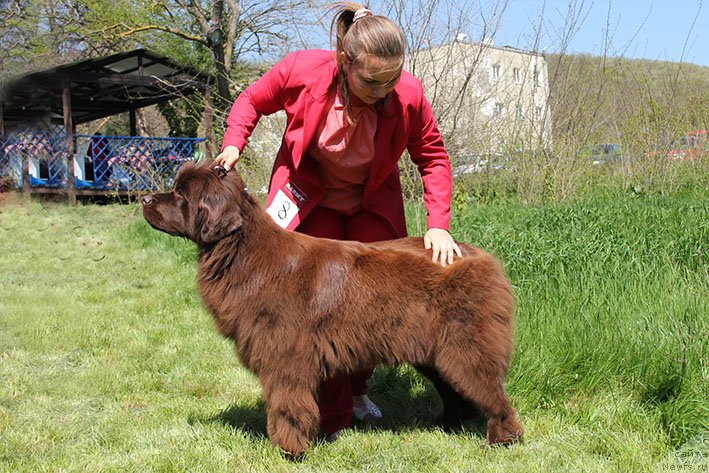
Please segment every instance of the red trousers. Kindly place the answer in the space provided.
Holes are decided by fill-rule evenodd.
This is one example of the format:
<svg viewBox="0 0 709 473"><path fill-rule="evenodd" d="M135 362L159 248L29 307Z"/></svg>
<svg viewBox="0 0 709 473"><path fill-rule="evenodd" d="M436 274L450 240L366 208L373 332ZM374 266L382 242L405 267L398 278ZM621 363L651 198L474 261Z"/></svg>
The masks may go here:
<svg viewBox="0 0 709 473"><path fill-rule="evenodd" d="M396 238L392 231L383 219L377 215L364 210L352 215L345 215L333 210L321 207L315 207L297 227L296 231L313 236L342 240L353 240L363 242L370 242L388 240ZM367 381L372 374L373 369L369 369L362 372L351 375L326 380L320 384L318 403L321 417L320 431L328 435L350 426L353 407L352 396L366 394L368 390Z"/></svg>

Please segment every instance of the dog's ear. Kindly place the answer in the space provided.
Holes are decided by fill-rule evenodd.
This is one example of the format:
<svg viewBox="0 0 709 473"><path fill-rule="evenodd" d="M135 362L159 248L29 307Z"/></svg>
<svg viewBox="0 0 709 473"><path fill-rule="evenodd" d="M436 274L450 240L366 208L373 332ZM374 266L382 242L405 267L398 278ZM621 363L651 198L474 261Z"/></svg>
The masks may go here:
<svg viewBox="0 0 709 473"><path fill-rule="evenodd" d="M197 231L199 232L200 240L204 243L213 243L238 230L243 225L243 219L238 205L234 196L230 196L219 193L209 193L202 198L200 205L200 216Z"/></svg>

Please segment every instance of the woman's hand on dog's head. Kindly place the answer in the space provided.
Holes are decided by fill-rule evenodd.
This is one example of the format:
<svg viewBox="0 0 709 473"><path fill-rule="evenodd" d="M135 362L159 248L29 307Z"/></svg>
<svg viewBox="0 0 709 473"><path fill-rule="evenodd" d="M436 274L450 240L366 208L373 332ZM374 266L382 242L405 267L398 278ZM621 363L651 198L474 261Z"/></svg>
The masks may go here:
<svg viewBox="0 0 709 473"><path fill-rule="evenodd" d="M227 172L235 166L239 160L240 156L240 152L238 148L230 145L225 147L221 153L215 158L214 162L215 166L222 166Z"/></svg>
<svg viewBox="0 0 709 473"><path fill-rule="evenodd" d="M453 263L455 256L462 257L462 253L459 247L450 234L445 229L437 228L431 228L425 233L424 240L425 249L432 249L432 261L439 263L443 266Z"/></svg>

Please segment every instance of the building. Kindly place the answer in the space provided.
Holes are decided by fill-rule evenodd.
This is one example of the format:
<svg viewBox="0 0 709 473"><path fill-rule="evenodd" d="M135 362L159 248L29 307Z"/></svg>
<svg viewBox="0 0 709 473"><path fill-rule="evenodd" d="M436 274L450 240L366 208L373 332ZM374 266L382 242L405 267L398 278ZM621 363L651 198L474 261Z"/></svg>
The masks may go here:
<svg viewBox="0 0 709 473"><path fill-rule="evenodd" d="M465 42L465 36L460 35L456 40L448 44L421 50L409 55L407 69L422 80L426 96L431 103L446 144L452 158L498 154L508 155L515 152L549 146L551 141L551 119L548 106L549 88L547 62L543 54L506 47L497 47L489 40L482 43Z"/></svg>

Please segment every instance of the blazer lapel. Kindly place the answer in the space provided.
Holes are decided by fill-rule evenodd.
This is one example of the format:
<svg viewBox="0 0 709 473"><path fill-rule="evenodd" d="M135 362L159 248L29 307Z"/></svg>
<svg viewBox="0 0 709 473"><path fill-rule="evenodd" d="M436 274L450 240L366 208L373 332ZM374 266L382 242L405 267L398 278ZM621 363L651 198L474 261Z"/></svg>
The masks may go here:
<svg viewBox="0 0 709 473"><path fill-rule="evenodd" d="M337 69L335 68L329 80L327 74L320 75L323 79L316 83L313 88L305 93L305 102L303 116L302 139L295 143L301 149L294 149L293 158L294 166L297 170L317 130L318 126L325 117L330 89L336 89L336 79Z"/></svg>

